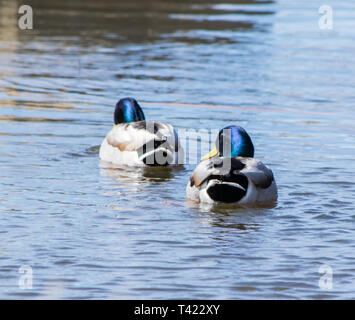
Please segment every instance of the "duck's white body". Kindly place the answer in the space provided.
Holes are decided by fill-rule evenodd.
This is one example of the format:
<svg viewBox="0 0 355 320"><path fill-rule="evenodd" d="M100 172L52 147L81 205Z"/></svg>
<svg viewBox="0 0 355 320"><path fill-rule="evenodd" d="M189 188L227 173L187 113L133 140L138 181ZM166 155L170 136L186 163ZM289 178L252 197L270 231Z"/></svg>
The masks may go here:
<svg viewBox="0 0 355 320"><path fill-rule="evenodd" d="M181 159L183 150L179 144L178 138L174 129L170 124L145 120L133 122L118 124L113 127L106 136L101 145L99 155L101 160L113 163L112 164L133 166L177 164L179 159Z"/></svg>
<svg viewBox="0 0 355 320"><path fill-rule="evenodd" d="M203 161L198 165L192 173L186 188L186 195L187 199L210 204L222 202L223 203L235 203L243 205L254 205L266 203L271 203L277 201L277 188L272 171L258 159L243 157L235 157L229 158L215 157Z"/></svg>
<svg viewBox="0 0 355 320"><path fill-rule="evenodd" d="M138 155L136 151L121 151L116 147L114 147L108 143L107 136L103 141L101 145L99 155L101 160L115 164L120 165L125 164L123 165L134 166L143 165L143 162L139 160Z"/></svg>

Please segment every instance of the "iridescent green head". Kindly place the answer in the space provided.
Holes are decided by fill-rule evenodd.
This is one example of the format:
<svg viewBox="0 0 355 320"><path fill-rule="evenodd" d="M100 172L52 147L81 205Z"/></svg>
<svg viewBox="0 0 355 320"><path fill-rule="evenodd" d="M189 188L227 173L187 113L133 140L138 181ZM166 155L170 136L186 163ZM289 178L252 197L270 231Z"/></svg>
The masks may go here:
<svg viewBox="0 0 355 320"><path fill-rule="evenodd" d="M239 126L235 126L231 125L224 128L220 131L216 140L214 148L211 152L202 158L201 160L205 160L214 156L233 157L238 157L236 156L245 157L254 157L254 147L251 139L245 129Z"/></svg>
<svg viewBox="0 0 355 320"><path fill-rule="evenodd" d="M118 101L115 108L114 117L114 122L115 124L132 122L145 120L145 117L143 112L140 106L137 101L133 98L128 97L122 99Z"/></svg>

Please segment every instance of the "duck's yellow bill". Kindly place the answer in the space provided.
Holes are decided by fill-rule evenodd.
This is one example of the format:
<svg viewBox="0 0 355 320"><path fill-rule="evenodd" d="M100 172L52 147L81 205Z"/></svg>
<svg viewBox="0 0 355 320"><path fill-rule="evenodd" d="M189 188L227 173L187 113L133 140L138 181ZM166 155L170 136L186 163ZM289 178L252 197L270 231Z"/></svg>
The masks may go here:
<svg viewBox="0 0 355 320"><path fill-rule="evenodd" d="M201 161L203 161L211 158L219 154L219 151L218 153L217 149L215 145L212 151L211 151L207 154L201 158Z"/></svg>

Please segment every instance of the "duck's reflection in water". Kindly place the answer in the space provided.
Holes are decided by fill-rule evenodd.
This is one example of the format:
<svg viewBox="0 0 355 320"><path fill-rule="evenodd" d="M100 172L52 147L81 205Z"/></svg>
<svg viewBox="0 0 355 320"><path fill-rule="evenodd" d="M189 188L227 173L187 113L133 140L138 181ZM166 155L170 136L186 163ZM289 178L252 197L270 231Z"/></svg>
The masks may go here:
<svg viewBox="0 0 355 320"><path fill-rule="evenodd" d="M176 175L183 174L180 172L185 170L183 166L161 167L132 167L115 165L101 161L100 164L100 172L101 176L111 178L104 180L102 185L103 195L110 197L112 199L115 209L124 210L136 210L137 206L143 208L148 211L152 209L152 203L159 205L175 205L175 202L166 198L162 198L158 195L163 194L165 189L170 187L167 185Z"/></svg>
<svg viewBox="0 0 355 320"><path fill-rule="evenodd" d="M201 225L215 228L221 232L230 231L234 230L247 232L252 231L257 231L262 224L263 219L266 218L271 211L269 210L275 206L275 204L271 204L257 207L247 207L239 205L223 204L214 204L198 203L190 201L186 201L185 205L196 212L197 223L201 224Z"/></svg>
<svg viewBox="0 0 355 320"><path fill-rule="evenodd" d="M261 205L249 206L237 204L233 204L215 203L212 204L208 203L199 202L188 200L186 202L186 206L192 209L200 212L220 214L227 214L225 215L233 214L237 216L246 214L248 212L257 214L265 210L273 208L277 205L277 202L264 203Z"/></svg>
<svg viewBox="0 0 355 320"><path fill-rule="evenodd" d="M100 161L100 175L107 177L111 177L115 184L119 187L126 187L130 189L135 188L139 191L143 190L144 186L148 186L155 185L167 182L171 180L178 171L184 170L183 166L169 166L163 167L159 166L155 167L132 167L119 165L115 165L111 163Z"/></svg>

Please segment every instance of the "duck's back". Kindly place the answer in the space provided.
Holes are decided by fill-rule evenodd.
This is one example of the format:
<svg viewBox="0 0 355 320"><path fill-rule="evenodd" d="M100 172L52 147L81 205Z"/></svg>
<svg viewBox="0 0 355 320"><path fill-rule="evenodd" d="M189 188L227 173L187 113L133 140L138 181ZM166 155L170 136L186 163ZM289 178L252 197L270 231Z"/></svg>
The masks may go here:
<svg viewBox="0 0 355 320"><path fill-rule="evenodd" d="M111 162L116 164L135 165L142 165L146 164L161 165L155 161L157 157L161 157L163 166L165 160L168 165L174 161L174 154L179 148L179 144L177 135L173 127L169 124L152 121L138 121L128 123L118 124L109 132L100 147L100 158L105 161ZM153 163L148 163L150 159Z"/></svg>
<svg viewBox="0 0 355 320"><path fill-rule="evenodd" d="M188 199L211 203L216 202L247 204L253 204L276 201L277 197L277 189L274 177L272 171L259 160L254 158L236 157L228 158L216 157L201 162L192 173L186 188L186 194Z"/></svg>

